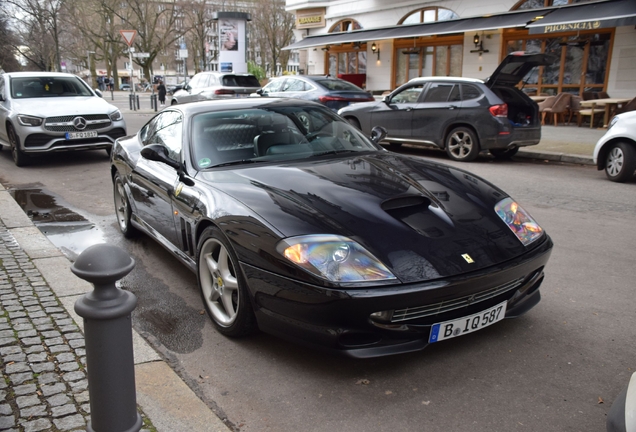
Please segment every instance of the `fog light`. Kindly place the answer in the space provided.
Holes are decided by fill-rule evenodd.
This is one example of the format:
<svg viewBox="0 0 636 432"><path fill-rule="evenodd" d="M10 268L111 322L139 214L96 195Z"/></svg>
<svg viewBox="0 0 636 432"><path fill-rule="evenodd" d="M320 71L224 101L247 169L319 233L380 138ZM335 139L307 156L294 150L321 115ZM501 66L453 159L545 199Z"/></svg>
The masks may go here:
<svg viewBox="0 0 636 432"><path fill-rule="evenodd" d="M386 322L390 322L392 318L394 311L392 310L386 310L388 311L383 311L372 313L370 316L372 320Z"/></svg>

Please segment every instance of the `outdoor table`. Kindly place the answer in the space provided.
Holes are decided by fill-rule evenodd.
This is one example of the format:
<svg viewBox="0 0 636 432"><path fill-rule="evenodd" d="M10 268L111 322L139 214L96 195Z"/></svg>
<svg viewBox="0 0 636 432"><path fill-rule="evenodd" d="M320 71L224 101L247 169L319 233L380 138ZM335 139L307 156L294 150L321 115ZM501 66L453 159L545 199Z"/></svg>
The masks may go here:
<svg viewBox="0 0 636 432"><path fill-rule="evenodd" d="M596 106L604 106L604 127L607 127L609 123L611 117L615 111L618 105L629 102L632 99L626 98L604 98L600 99L594 99L582 101L580 103L582 107L589 107L594 110Z"/></svg>

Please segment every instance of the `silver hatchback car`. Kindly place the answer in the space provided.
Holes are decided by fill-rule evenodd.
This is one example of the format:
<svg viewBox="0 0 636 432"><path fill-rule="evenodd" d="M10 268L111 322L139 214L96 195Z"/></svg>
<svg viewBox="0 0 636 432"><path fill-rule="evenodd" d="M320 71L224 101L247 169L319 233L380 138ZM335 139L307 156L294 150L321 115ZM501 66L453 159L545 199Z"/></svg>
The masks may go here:
<svg viewBox="0 0 636 432"><path fill-rule="evenodd" d="M215 99L222 99L247 97L261 88L259 81L254 75L248 74L223 73L213 72L201 72L193 76L191 81L187 83L183 89L175 92L172 98L171 104L192 102Z"/></svg>
<svg viewBox="0 0 636 432"><path fill-rule="evenodd" d="M105 101L80 78L72 74L48 72L15 72L0 75L0 151L4 146L11 149L14 162L17 166L24 166L29 163L31 155L60 151L105 149L109 154L116 139L126 135L126 124L120 111L114 106Z"/></svg>

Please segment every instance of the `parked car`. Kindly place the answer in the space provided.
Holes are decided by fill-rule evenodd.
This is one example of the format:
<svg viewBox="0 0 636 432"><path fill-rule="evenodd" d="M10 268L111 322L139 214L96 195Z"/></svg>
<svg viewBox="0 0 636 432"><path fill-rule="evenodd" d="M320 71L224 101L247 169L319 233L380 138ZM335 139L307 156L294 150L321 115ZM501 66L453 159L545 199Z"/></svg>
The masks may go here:
<svg viewBox="0 0 636 432"><path fill-rule="evenodd" d="M386 131L376 128L371 139L322 104L293 99L249 98L170 106L152 118L135 136L118 139L110 160L116 213L120 230L127 238L140 231L152 237L197 275L202 301L218 332L235 338L259 329L291 340L338 350L354 357L370 357L420 350L430 344L476 331L503 319L517 317L536 305L553 242L532 217L502 190L466 171L419 158L389 152L377 144Z"/></svg>
<svg viewBox="0 0 636 432"><path fill-rule="evenodd" d="M27 165L32 155L63 151L104 149L109 153L116 139L126 135L126 124L119 109L105 101L80 78L72 74L47 72L13 72L0 75L0 148L7 147L11 149L14 162L17 166Z"/></svg>
<svg viewBox="0 0 636 432"><path fill-rule="evenodd" d="M261 89L256 92L258 95L266 97L288 97L308 100L321 103L335 111L356 102L367 102L375 100L372 94L349 82L344 80L322 75L324 76L285 76L273 78Z"/></svg>
<svg viewBox="0 0 636 432"><path fill-rule="evenodd" d="M606 428L606 432L636 432L636 372L631 375L627 385L613 402L607 415Z"/></svg>
<svg viewBox="0 0 636 432"><path fill-rule="evenodd" d="M178 91L183 89L187 84L187 81L184 80L177 84L173 85L167 86L167 93L172 95L173 94Z"/></svg>
<svg viewBox="0 0 636 432"><path fill-rule="evenodd" d="M380 102L356 104L341 109L338 113L367 134L373 126L380 125L388 128L388 135L385 141L396 146L406 143L418 145L433 146L445 150L451 159L459 161L473 161L481 151L488 151L496 157L508 158L514 155L520 147L539 144L541 136L541 125L537 104L515 86L529 72L536 66L550 64L554 58L547 54L528 54L516 52L507 56L491 76L485 81L469 78L447 77L428 77L412 79L389 94Z"/></svg>
<svg viewBox="0 0 636 432"><path fill-rule="evenodd" d="M632 179L636 170L636 111L629 111L615 116L611 121L606 132L596 144L593 154L593 158L598 170L604 170L608 179L615 182L624 182Z"/></svg>
<svg viewBox="0 0 636 432"><path fill-rule="evenodd" d="M195 75L189 83L181 90L175 92L172 98L171 104L201 101L204 100L233 98L240 97L247 97L252 93L256 92L261 87L258 80L254 75L248 74L241 74L210 72L202 72Z"/></svg>
<svg viewBox="0 0 636 432"><path fill-rule="evenodd" d="M130 91L131 89L131 88L130 84L126 83L123 83L119 85L119 90L122 91Z"/></svg>

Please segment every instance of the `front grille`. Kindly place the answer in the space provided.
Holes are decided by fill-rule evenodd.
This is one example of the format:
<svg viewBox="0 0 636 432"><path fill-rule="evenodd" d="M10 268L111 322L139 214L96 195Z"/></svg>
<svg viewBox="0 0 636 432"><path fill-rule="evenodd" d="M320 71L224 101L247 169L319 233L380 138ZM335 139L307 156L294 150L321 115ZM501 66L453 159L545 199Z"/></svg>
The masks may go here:
<svg viewBox="0 0 636 432"><path fill-rule="evenodd" d="M62 146L66 147L71 146L76 146L90 144L100 144L113 143L116 139L126 135L125 130L121 128L117 128L101 134L98 137L72 140L67 140L62 137L55 137L45 134L32 134L26 137L24 144L25 148L42 147L52 140L56 140L51 147L58 147Z"/></svg>
<svg viewBox="0 0 636 432"><path fill-rule="evenodd" d="M111 120L107 114L98 114L94 115L82 115L66 116L50 117L45 120L44 129L55 132L72 132L77 131L73 124L73 120L77 117L83 117L87 123L85 130L93 130L102 129L111 126Z"/></svg>
<svg viewBox="0 0 636 432"><path fill-rule="evenodd" d="M524 283L525 276L515 280L499 286L471 295L459 298L428 305L395 310L390 322L399 322L428 317L448 312L459 309L465 308L476 303L484 301L498 296L510 291L518 289Z"/></svg>

